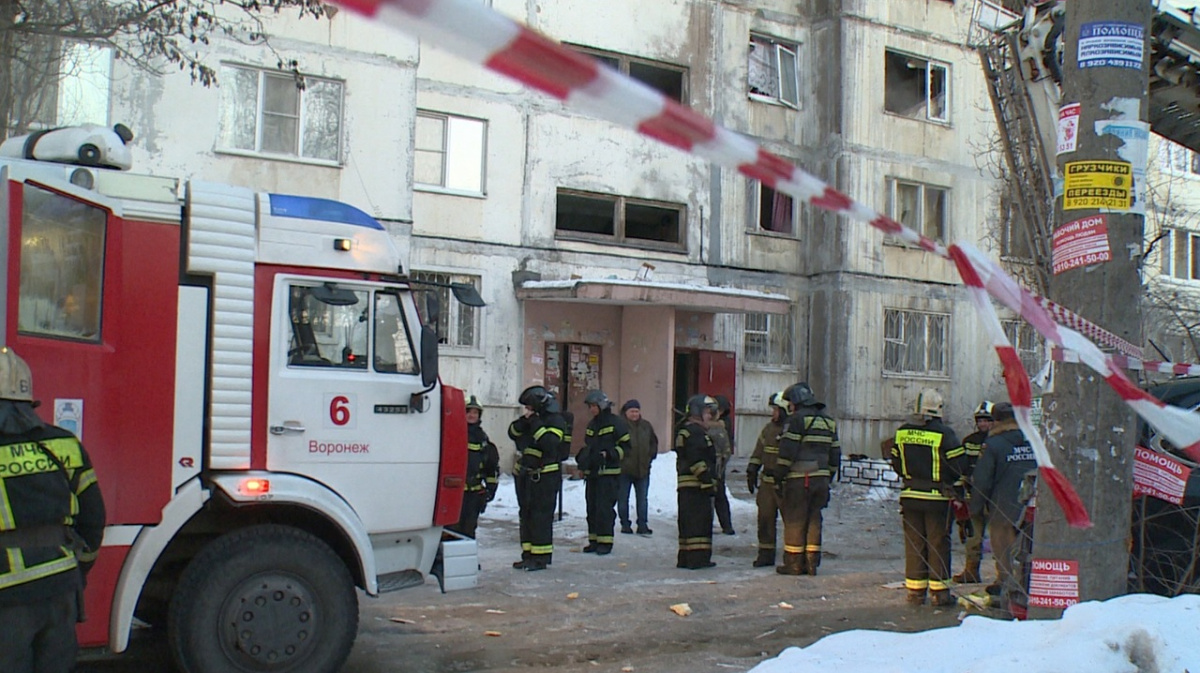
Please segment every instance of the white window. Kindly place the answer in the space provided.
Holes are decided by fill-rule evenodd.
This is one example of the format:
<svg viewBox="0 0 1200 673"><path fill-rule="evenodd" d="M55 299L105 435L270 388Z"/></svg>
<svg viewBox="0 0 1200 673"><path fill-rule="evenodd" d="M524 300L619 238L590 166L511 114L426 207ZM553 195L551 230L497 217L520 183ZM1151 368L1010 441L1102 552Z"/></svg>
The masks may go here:
<svg viewBox="0 0 1200 673"><path fill-rule="evenodd" d="M889 112L911 118L945 122L949 120L949 65L902 53L885 50L885 109Z"/></svg>
<svg viewBox="0 0 1200 673"><path fill-rule="evenodd" d="M793 315L790 311L784 314L750 313L745 315L744 342L744 363L772 367L793 367L795 360L795 332Z"/></svg>
<svg viewBox="0 0 1200 673"><path fill-rule="evenodd" d="M1159 151L1161 167L1166 172L1178 175L1191 176L1200 175L1200 155L1193 151L1183 146L1162 138Z"/></svg>
<svg viewBox="0 0 1200 673"><path fill-rule="evenodd" d="M56 38L43 40L29 39L18 48L21 53L15 58L32 63L52 62L50 67L39 66L20 76L10 78L13 88L11 95L14 123L25 122L26 127L47 128L85 124L109 125L109 109L111 90L113 49L107 47Z"/></svg>
<svg viewBox="0 0 1200 673"><path fill-rule="evenodd" d="M747 90L751 97L780 103L795 108L799 107L797 55L797 46L793 43L788 43L768 37L751 34L749 43Z"/></svg>
<svg viewBox="0 0 1200 673"><path fill-rule="evenodd" d="M1043 366L1042 349L1043 342L1039 334L1025 320L1006 320L1001 323L1009 341L1015 349L1028 375L1032 376L1037 374Z"/></svg>
<svg viewBox="0 0 1200 673"><path fill-rule="evenodd" d="M340 162L344 86L343 82L304 75L299 78L292 73L226 65L222 67L222 103L219 145L220 149L331 162Z"/></svg>
<svg viewBox="0 0 1200 673"><path fill-rule="evenodd" d="M414 181L416 185L472 194L484 194L484 181L487 121L428 111L418 111L416 121L414 169Z"/></svg>
<svg viewBox="0 0 1200 673"><path fill-rule="evenodd" d="M478 308L468 306L456 301L449 287L427 286L416 285L415 289L420 292L431 292L437 296L440 307L440 315L436 327L440 344L454 348L477 350L480 346L480 316ZM413 271L412 278L416 281L424 281L441 284L458 283L471 284L478 292L482 286L480 276L421 271ZM424 311L425 301L417 301L418 306Z"/></svg>
<svg viewBox="0 0 1200 673"><path fill-rule="evenodd" d="M948 375L949 315L896 309L885 309L884 347L884 371L890 373L944 377Z"/></svg>
<svg viewBox="0 0 1200 673"><path fill-rule="evenodd" d="M946 236L948 189L921 183L896 179L889 179L889 215L898 222L934 240L944 240Z"/></svg>
<svg viewBox="0 0 1200 673"><path fill-rule="evenodd" d="M1200 234L1180 229L1163 229L1163 235L1158 242L1162 275L1185 280L1200 280Z"/></svg>
<svg viewBox="0 0 1200 673"><path fill-rule="evenodd" d="M772 188L755 179L748 179L747 184L747 219L749 231L794 235L798 229L796 225L797 211L793 197Z"/></svg>

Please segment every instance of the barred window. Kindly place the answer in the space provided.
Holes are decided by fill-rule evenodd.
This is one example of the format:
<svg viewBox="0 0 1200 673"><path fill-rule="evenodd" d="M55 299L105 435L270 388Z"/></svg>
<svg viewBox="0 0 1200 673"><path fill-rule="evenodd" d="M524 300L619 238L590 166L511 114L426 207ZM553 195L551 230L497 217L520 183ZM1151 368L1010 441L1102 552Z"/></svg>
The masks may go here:
<svg viewBox="0 0 1200 673"><path fill-rule="evenodd" d="M1043 342L1039 334L1025 320L1007 320L1002 322L1004 331L1009 341L1015 349L1027 373L1031 376L1038 373L1043 365L1042 351L1043 347Z"/></svg>
<svg viewBox="0 0 1200 673"><path fill-rule="evenodd" d="M480 348L479 327L480 313L478 308L465 305L455 300L449 287L426 286L416 285L416 291L436 293L441 311L436 327L440 344L463 349L476 349ZM425 281L443 284L456 283L470 284L478 291L481 287L481 280L479 276L420 271L413 271L412 278L416 281ZM418 307L424 307L425 301L417 301Z"/></svg>
<svg viewBox="0 0 1200 673"><path fill-rule="evenodd" d="M940 376L948 376L949 316L945 314L929 313L895 309L885 309L885 334L884 371L889 373Z"/></svg>
<svg viewBox="0 0 1200 673"><path fill-rule="evenodd" d="M744 362L748 364L783 367L793 366L795 361L794 319L791 312L784 314L750 313L745 315L744 340Z"/></svg>

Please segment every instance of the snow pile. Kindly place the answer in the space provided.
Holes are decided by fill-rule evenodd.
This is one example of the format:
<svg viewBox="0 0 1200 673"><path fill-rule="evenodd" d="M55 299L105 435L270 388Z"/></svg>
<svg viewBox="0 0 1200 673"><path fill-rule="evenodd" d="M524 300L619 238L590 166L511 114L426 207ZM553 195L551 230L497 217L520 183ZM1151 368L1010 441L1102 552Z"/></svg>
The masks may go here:
<svg viewBox="0 0 1200 673"><path fill-rule="evenodd" d="M1172 599L1137 593L1100 602L1086 602L1068 609L1060 621L1002 621L970 615L958 626L910 634L857 630L828 636L805 648L787 648L777 657L753 668L751 673L793 673L797 671L835 670L841 673L876 673L920 671L924 673L1059 673L1072 670L1090 673L1180 673L1200 670L1200 596L1184 595Z"/></svg>

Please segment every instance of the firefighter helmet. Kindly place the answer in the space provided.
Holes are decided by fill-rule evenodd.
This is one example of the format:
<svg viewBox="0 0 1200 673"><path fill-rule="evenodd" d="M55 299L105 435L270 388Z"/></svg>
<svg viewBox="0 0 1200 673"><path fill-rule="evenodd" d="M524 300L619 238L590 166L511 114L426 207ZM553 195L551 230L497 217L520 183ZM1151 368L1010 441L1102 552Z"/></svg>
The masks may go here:
<svg viewBox="0 0 1200 673"><path fill-rule="evenodd" d="M977 419L982 418L990 420L993 418L993 413L994 405L991 401L983 400L976 409L973 416Z"/></svg>
<svg viewBox="0 0 1200 673"><path fill-rule="evenodd" d="M714 398L703 394L692 395L687 401L685 412L688 417L703 418L703 411L707 408L715 415L718 407L717 402Z"/></svg>
<svg viewBox="0 0 1200 673"><path fill-rule="evenodd" d="M530 408L537 413L544 413L554 401L554 398L543 386L535 385L527 388L519 395L519 403Z"/></svg>
<svg viewBox="0 0 1200 673"><path fill-rule="evenodd" d="M482 414L483 409L476 396L472 395L468 399L465 406L465 410L469 411L473 409L478 411Z"/></svg>
<svg viewBox="0 0 1200 673"><path fill-rule="evenodd" d="M596 389L588 392L584 399L585 405L595 405L601 409L602 411L611 408L612 403L609 397L601 390Z"/></svg>
<svg viewBox="0 0 1200 673"><path fill-rule="evenodd" d="M818 402L812 389L807 382L802 381L794 384L786 389L783 394L784 398L790 403L795 406L815 406Z"/></svg>
<svg viewBox="0 0 1200 673"><path fill-rule="evenodd" d="M0 399L23 402L33 402L31 370L26 362L11 349L5 346L0 346Z"/></svg>
<svg viewBox="0 0 1200 673"><path fill-rule="evenodd" d="M784 396L784 391L778 391L770 396L768 407L776 407L780 409L785 413L789 413L790 410L788 402Z"/></svg>
<svg viewBox="0 0 1200 673"><path fill-rule="evenodd" d="M942 417L944 404L942 396L937 390L930 388L924 388L917 397L916 408L916 413L923 416L938 417Z"/></svg>

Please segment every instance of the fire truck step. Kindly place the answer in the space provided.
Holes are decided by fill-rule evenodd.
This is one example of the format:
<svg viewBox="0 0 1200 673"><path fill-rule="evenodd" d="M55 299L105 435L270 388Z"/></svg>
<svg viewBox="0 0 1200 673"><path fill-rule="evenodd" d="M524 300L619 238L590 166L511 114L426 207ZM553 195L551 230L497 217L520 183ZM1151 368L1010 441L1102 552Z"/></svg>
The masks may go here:
<svg viewBox="0 0 1200 673"><path fill-rule="evenodd" d="M417 570L413 569L410 569L378 576L378 586L380 594L391 592L419 585L424 583L425 579L424 575Z"/></svg>

